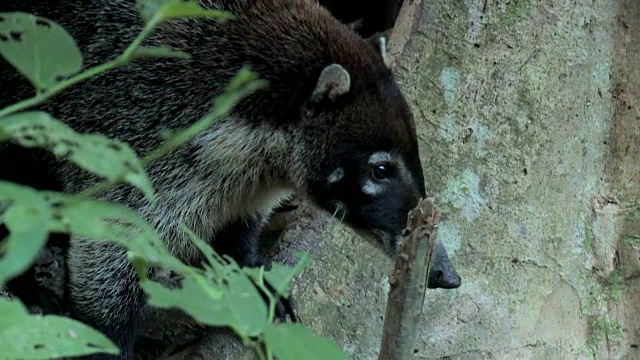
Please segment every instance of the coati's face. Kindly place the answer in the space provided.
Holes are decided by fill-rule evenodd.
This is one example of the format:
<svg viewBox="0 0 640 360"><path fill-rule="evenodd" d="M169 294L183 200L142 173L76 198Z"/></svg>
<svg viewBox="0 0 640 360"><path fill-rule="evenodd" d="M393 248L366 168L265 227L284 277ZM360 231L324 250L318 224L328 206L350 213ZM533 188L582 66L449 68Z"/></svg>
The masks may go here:
<svg viewBox="0 0 640 360"><path fill-rule="evenodd" d="M418 153L418 144L411 111L389 71L382 71L369 82L358 82L341 66L335 64L326 67L320 76L316 89L302 112L306 146L312 156L306 160L314 165L308 180L308 194L317 204L343 221L363 237L376 245L390 256L394 256L399 248L402 233L406 226L408 212L417 206L419 199L425 197L424 179ZM439 244L436 249L435 273L430 274L430 287L454 288L460 286L460 279L450 263L444 247Z"/></svg>
<svg viewBox="0 0 640 360"><path fill-rule="evenodd" d="M339 143L334 145L336 149L342 148L339 157L330 162L333 166L329 167L324 174L324 183L321 188L327 198L320 199L319 204L349 225L359 234L379 247L389 255L394 256L399 248L402 232L406 225L408 212L416 206L423 192L419 191L421 177L419 174L420 166L412 163L398 151L389 149L385 146L374 148L367 146L360 147Z"/></svg>
<svg viewBox="0 0 640 360"><path fill-rule="evenodd" d="M331 65L322 73L312 101L307 106L303 123L310 127L306 132L313 134L308 140L307 146L316 149L312 153L320 156L310 180L310 194L318 205L330 212L391 256L395 255L399 247L401 233L406 226L408 212L416 206L421 197L425 197L424 182L418 154L418 146L411 113L389 72L386 77L356 89L347 70L337 65ZM321 124L321 132L316 129ZM323 83L326 89L323 95Z"/></svg>

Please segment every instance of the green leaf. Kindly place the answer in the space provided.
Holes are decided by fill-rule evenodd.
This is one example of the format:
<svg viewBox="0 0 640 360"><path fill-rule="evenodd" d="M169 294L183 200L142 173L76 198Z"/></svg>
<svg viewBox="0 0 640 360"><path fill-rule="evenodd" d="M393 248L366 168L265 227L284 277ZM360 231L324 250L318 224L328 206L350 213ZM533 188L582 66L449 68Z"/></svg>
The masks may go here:
<svg viewBox="0 0 640 360"><path fill-rule="evenodd" d="M168 309L173 308L180 309L200 323L212 326L227 326L246 336L257 336L263 332L268 323L267 318L267 308L258 292L251 282L244 276L236 273L228 278L229 287L221 287L208 280L205 276L190 272L185 274L180 288L170 289L156 282L149 280L141 280L141 286L148 296L148 304L155 307Z"/></svg>
<svg viewBox="0 0 640 360"><path fill-rule="evenodd" d="M4 13L0 13L0 54L31 82L36 89L43 90L55 85L61 77L69 76L80 71L83 63L82 55L71 36L58 24L48 19L21 12Z"/></svg>
<svg viewBox="0 0 640 360"><path fill-rule="evenodd" d="M99 135L91 134L80 134L61 122L51 117L47 112L33 111L10 115L0 119L0 141L12 138L23 146L45 148L61 158L67 158L83 168L107 179L112 182L123 180L139 188L148 199L152 200L154 196L152 186L145 172L142 164L132 149L125 143Z"/></svg>
<svg viewBox="0 0 640 360"><path fill-rule="evenodd" d="M61 358L102 353L117 355L119 351L115 344L103 334L80 322L65 317L50 315L30 315L25 308L19 301L0 298L0 348L2 352L2 358L11 359L44 359Z"/></svg>
<svg viewBox="0 0 640 360"><path fill-rule="evenodd" d="M181 287L177 288L171 289L151 280L145 280L141 281L141 286L148 296L147 303L155 307L168 309L173 308L180 309L201 323L216 326L224 326L231 322L227 313L218 314L219 310L218 301L223 298L224 294L223 290L210 285L205 285L206 280L202 277L191 274L185 274L181 282Z"/></svg>
<svg viewBox="0 0 640 360"><path fill-rule="evenodd" d="M9 265L19 262L24 267L23 261L29 262L28 253L33 261L45 239L48 232L58 232L69 233L95 240L110 241L126 247L135 257L142 258L147 263L165 266L180 271L190 268L171 255L154 228L135 211L126 206L111 202L91 199L75 195L46 191L41 191L25 186L0 180L0 211L4 210L2 217L10 232L9 241L1 243L3 249L17 256L6 256L0 264L0 275L5 276ZM37 241L26 235L39 235ZM21 241L12 241L14 236ZM44 233L44 240L40 239Z"/></svg>
<svg viewBox="0 0 640 360"><path fill-rule="evenodd" d="M191 58L189 54L185 52L171 49L167 47L139 47L134 50L133 59L156 58L174 58L187 60Z"/></svg>
<svg viewBox="0 0 640 360"><path fill-rule="evenodd" d="M265 330L264 339L266 346L271 348L275 356L280 360L325 360L329 359L334 360L349 359L345 352L332 341L326 338L320 337L303 325L290 323L285 323L281 324L272 324Z"/></svg>
<svg viewBox="0 0 640 360"><path fill-rule="evenodd" d="M296 254L300 259L300 260L295 267L290 267L277 263L273 263L271 269L263 275L267 281L274 289L279 296L288 296L290 289L290 284L294 277L300 274L305 270L309 263L309 255L301 252Z"/></svg>
<svg viewBox="0 0 640 360"><path fill-rule="evenodd" d="M186 233L189 238L198 248L202 253L205 260L209 263L205 265L212 270L218 269L226 264L229 268L229 270L238 269L237 264L231 259L228 261L221 256L210 246L193 232L192 230L182 223L181 226L182 230Z"/></svg>
<svg viewBox="0 0 640 360"><path fill-rule="evenodd" d="M183 18L210 17L216 18L222 22L233 18L230 12L211 9L206 9L200 6L196 1L174 0L136 0L138 10L145 23L155 25L167 20Z"/></svg>
<svg viewBox="0 0 640 360"><path fill-rule="evenodd" d="M262 333L268 324L268 309L256 287L231 258L222 258L207 244L199 238L190 230L183 226L183 228L200 249L208 263L204 272L198 269L192 268L188 271L181 272L184 277L180 289L169 289L149 280L142 281L142 287L149 296L147 301L153 306L164 308L179 308L199 322L213 326L228 326L243 336L257 336Z"/></svg>
<svg viewBox="0 0 640 360"><path fill-rule="evenodd" d="M144 263L160 264L178 271L189 268L169 253L153 227L140 217L138 213L125 206L115 203L48 191L41 191L25 186L8 182L0 181L0 208L1 218L10 232L9 237L0 244L2 257L0 261L0 284L26 270L33 261L46 242L49 231L70 233L91 239L110 241L125 246L136 257L144 259Z"/></svg>
<svg viewBox="0 0 640 360"><path fill-rule="evenodd" d="M48 238L49 223L52 213L48 203L41 194L31 188L8 182L0 182L0 204L9 204L3 213L0 205L0 218L9 231L7 239L0 239L0 287L12 278L26 271L33 262L45 244Z"/></svg>
<svg viewBox="0 0 640 360"><path fill-rule="evenodd" d="M220 285L225 287L226 299L228 309L221 309L221 311L230 315L230 321L228 325L234 328L242 331L249 336L256 336L263 331L268 319L268 309L256 287L244 273L240 267L231 257L227 256L222 257L208 244L201 239L192 231L185 226L182 227L203 254L208 263L207 270L205 275L210 281L214 281Z"/></svg>
<svg viewBox="0 0 640 360"><path fill-rule="evenodd" d="M267 85L267 81L259 79L258 75L250 70L250 68L244 66L235 74L226 87L226 92L232 93L226 96L231 99L230 101L234 103L239 98L241 98ZM233 94L233 92L242 92L239 94Z"/></svg>
<svg viewBox="0 0 640 360"><path fill-rule="evenodd" d="M228 310L231 314L233 321L232 327L240 330L247 336L256 336L264 332L269 323L268 318L268 308L259 292L255 286L246 275L240 272L232 272L229 276L229 283L228 292L226 297Z"/></svg>

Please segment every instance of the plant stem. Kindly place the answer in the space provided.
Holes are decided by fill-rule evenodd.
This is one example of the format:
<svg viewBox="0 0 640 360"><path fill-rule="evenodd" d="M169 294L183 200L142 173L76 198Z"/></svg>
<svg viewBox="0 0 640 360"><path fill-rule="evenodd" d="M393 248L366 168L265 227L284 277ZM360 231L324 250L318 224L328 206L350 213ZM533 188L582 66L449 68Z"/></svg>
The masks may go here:
<svg viewBox="0 0 640 360"><path fill-rule="evenodd" d="M271 323L274 319L275 313L276 299L272 294L266 287L264 284L264 281L262 275L259 280L256 284L258 286L259 290L261 290L269 300L268 319Z"/></svg>

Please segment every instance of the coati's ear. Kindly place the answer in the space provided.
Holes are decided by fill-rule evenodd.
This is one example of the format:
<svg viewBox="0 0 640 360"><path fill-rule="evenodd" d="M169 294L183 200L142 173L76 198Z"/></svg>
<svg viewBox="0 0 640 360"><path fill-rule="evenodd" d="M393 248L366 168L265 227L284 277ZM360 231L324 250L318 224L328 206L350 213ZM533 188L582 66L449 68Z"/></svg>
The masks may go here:
<svg viewBox="0 0 640 360"><path fill-rule="evenodd" d="M351 84L350 79L350 73L339 64L331 64L324 68L320 75L317 83L311 97L311 102L319 102L326 99L335 100L336 98L349 92Z"/></svg>
<svg viewBox="0 0 640 360"><path fill-rule="evenodd" d="M365 39L365 43L366 42L373 46L380 55L385 65L389 67L390 64L387 53L387 42L390 35L390 31L386 31L384 32L379 32Z"/></svg>

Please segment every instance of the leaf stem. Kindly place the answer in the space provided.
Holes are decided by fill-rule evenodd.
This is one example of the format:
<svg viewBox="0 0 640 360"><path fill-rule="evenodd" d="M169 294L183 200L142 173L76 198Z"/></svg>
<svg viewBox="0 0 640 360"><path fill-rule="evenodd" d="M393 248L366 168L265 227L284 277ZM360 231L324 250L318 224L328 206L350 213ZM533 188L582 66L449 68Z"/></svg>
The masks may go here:
<svg viewBox="0 0 640 360"><path fill-rule="evenodd" d="M260 267L258 280L257 278L255 282L257 286L265 295L269 299L268 320L269 322L273 322L275 314L276 299L271 292L267 288L264 283L264 267Z"/></svg>
<svg viewBox="0 0 640 360"><path fill-rule="evenodd" d="M257 353L259 360L266 360L264 359L272 360L272 358L266 358L264 353L263 350L262 350L259 342L254 342L252 341L249 345L250 348L254 349L255 353Z"/></svg>
<svg viewBox="0 0 640 360"><path fill-rule="evenodd" d="M273 353L270 346L269 346L265 343L266 354L267 360L273 360Z"/></svg>

